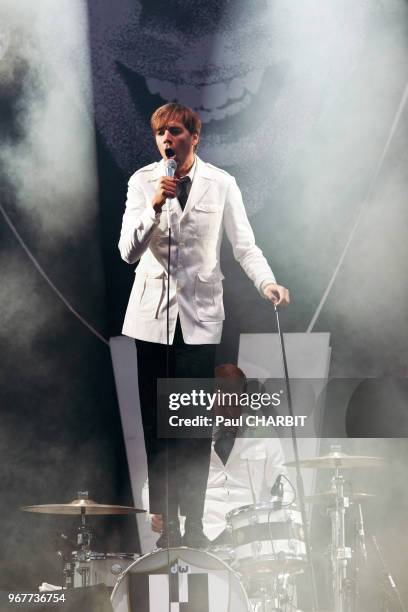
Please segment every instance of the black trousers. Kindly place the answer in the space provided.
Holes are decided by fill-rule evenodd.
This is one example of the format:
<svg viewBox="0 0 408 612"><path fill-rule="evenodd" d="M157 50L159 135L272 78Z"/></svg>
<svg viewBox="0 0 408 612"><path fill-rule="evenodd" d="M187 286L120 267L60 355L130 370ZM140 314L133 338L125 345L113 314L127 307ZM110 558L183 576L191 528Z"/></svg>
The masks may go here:
<svg viewBox="0 0 408 612"><path fill-rule="evenodd" d="M149 488L149 500L150 512L156 514L166 514L170 517L176 517L178 512L190 519L202 519L211 450L211 439L165 439L157 437L157 378L166 378L166 365L167 345L136 340L138 363L138 373L139 391L148 468ZM215 345L186 345L183 340L180 325L178 319L174 343L169 348L169 377L174 378L213 378L215 361Z"/></svg>

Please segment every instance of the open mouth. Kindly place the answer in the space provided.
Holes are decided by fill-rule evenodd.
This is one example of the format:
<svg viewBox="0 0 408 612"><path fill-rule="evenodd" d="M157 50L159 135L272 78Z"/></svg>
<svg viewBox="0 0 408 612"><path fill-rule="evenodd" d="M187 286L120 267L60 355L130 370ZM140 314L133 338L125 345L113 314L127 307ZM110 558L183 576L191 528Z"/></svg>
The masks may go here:
<svg viewBox="0 0 408 612"><path fill-rule="evenodd" d="M137 104L138 110L148 118L157 107L169 102L179 102L191 107L198 112L205 127L206 136L232 140L241 138L247 132L253 132L254 126L254 121L262 123L262 116L269 114L270 110L283 86L287 72L287 65L275 65L262 69L252 70L241 76L220 82L211 84L203 83L199 85L177 84L173 82L140 75L118 61L117 66L128 88L132 98Z"/></svg>
<svg viewBox="0 0 408 612"><path fill-rule="evenodd" d="M167 158L168 159L173 158L175 156L175 152L172 148L168 147L166 147L165 150L165 154Z"/></svg>

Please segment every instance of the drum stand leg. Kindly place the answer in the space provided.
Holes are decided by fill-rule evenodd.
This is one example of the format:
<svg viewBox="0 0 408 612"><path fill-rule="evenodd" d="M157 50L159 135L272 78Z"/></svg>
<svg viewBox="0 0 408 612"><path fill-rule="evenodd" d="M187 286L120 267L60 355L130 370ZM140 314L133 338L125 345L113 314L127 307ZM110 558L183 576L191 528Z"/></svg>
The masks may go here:
<svg viewBox="0 0 408 612"><path fill-rule="evenodd" d="M78 549L74 556L75 561L79 563L79 565L76 571L81 575L81 587L90 586L90 555L92 535L92 529L86 524L86 507L81 507L81 523L77 531L77 541ZM88 492L78 492L78 498L88 498Z"/></svg>
<svg viewBox="0 0 408 612"><path fill-rule="evenodd" d="M335 507L329 510L332 529L332 538L331 557L333 584L334 602L334 608L335 612L351 612L350 590L347 575L347 567L348 561L351 557L351 549L346 547L345 536L345 513L348 506L348 498L344 498L344 486L345 482L338 467L336 473L332 480L332 484L336 491L336 502Z"/></svg>
<svg viewBox="0 0 408 612"><path fill-rule="evenodd" d="M371 538L381 566L383 598L384 611L387 612L391 609L395 609L396 604L401 612L407 612L407 610L398 587L386 564L378 543L376 538L373 534Z"/></svg>
<svg viewBox="0 0 408 612"><path fill-rule="evenodd" d="M289 576L288 574L276 574L268 582L259 588L260 599L254 607L254 612L282 612L288 601L288 592L287 592Z"/></svg>
<svg viewBox="0 0 408 612"><path fill-rule="evenodd" d="M64 559L63 566L63 585L65 589L69 589L74 587L74 579L75 565L74 561L70 560Z"/></svg>

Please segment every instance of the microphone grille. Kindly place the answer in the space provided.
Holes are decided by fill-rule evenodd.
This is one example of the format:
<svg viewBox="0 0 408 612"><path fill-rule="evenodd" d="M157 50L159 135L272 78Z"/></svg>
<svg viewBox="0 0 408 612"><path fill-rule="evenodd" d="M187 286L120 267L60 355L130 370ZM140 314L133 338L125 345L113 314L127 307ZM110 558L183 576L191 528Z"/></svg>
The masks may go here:
<svg viewBox="0 0 408 612"><path fill-rule="evenodd" d="M177 167L177 162L173 159L172 158L165 161L166 167L175 171Z"/></svg>

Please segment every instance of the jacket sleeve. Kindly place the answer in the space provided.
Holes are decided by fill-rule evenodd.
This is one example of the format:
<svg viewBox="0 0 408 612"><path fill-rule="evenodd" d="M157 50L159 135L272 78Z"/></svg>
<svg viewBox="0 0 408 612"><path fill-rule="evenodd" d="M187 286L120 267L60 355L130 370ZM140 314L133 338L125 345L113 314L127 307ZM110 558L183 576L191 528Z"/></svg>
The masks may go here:
<svg viewBox="0 0 408 612"><path fill-rule="evenodd" d="M224 213L224 224L227 236L232 245L234 257L240 264L247 275L254 283L260 294L264 297L262 286L267 281L272 283L276 282L274 275L268 263L261 250L256 246L254 235L247 216L243 202L241 193L234 178L231 177L231 182L228 189L227 194Z"/></svg>
<svg viewBox="0 0 408 612"><path fill-rule="evenodd" d="M123 216L120 238L118 245L122 259L130 264L136 263L147 249L154 230L158 223L160 218L160 214L156 215L152 206L146 202L146 198L138 182L136 174L129 179L125 213Z"/></svg>

